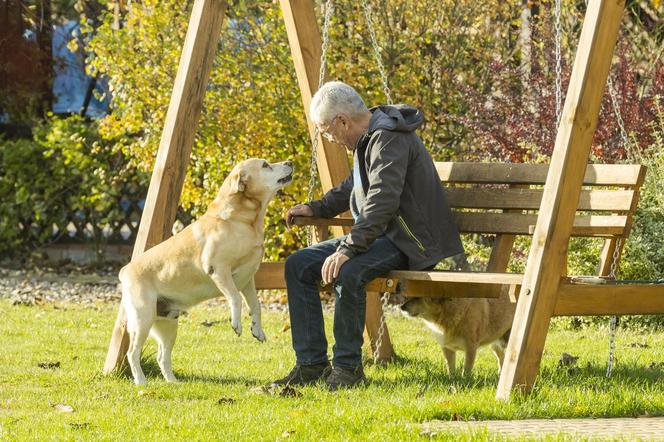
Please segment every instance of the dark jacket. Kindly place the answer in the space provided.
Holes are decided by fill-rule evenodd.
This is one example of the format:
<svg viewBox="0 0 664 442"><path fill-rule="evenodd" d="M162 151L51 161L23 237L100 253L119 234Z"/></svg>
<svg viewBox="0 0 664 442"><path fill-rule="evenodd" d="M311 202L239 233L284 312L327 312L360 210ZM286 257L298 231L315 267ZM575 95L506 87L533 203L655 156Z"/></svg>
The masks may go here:
<svg viewBox="0 0 664 442"><path fill-rule="evenodd" d="M338 186L330 190L320 199L308 203L316 217L331 218L351 208L359 215L350 232L341 243L338 250L351 258L357 254L365 252L377 237L384 234L409 258L409 268L417 270L429 268L445 257L463 253L462 243L432 158L414 131L425 122L422 113L413 107L402 105L372 107L372 115L367 133L358 142L354 153L359 161L362 186L354 186L352 173Z"/></svg>

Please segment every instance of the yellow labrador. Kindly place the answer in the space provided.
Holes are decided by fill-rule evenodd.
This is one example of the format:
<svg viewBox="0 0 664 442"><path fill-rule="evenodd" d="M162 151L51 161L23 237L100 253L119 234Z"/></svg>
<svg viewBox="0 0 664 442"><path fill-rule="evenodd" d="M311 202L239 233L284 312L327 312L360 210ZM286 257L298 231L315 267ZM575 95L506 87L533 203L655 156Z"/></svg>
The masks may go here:
<svg viewBox="0 0 664 442"><path fill-rule="evenodd" d="M127 357L136 384L144 384L146 380L140 364L141 349L150 333L158 342L158 363L166 381L176 381L171 365L171 355L177 332L177 319L180 314L196 304L223 294L230 304L232 329L241 335L241 292L252 315L251 333L261 342L266 339L261 325L261 313L253 278L263 257L264 217L268 203L277 191L292 181L293 166L291 161L271 164L261 159L249 159L237 165L225 180L217 196L203 216L177 234L134 259L119 272L122 285L122 304L127 314L127 326L130 342Z"/></svg>

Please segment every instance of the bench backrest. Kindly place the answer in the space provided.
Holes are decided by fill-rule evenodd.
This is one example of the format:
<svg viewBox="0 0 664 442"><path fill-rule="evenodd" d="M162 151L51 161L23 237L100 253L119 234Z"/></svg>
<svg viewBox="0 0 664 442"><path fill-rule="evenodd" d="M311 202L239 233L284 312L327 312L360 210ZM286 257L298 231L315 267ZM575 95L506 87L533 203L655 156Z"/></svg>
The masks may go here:
<svg viewBox="0 0 664 442"><path fill-rule="evenodd" d="M447 194L450 205L454 211L460 231L464 233L531 235L534 229L548 171L548 164L524 164L437 162L436 167ZM646 168L640 165L588 165L584 179L572 235L579 236L614 237L626 236L638 201L639 189L643 182Z"/></svg>

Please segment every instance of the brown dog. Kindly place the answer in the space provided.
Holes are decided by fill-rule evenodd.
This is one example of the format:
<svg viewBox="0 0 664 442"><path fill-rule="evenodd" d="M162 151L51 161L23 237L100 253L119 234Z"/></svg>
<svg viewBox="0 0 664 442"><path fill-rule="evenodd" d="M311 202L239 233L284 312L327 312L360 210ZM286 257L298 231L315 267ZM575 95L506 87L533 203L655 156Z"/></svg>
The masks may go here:
<svg viewBox="0 0 664 442"><path fill-rule="evenodd" d="M492 349L498 360L499 370L502 366L503 358L514 316L516 304L511 303L507 293L503 293L500 298L412 298L400 307L408 316L421 318L433 332L442 349L448 365L450 375L455 375L456 351L465 351L464 375L469 375L474 365L477 349L481 346L491 344Z"/></svg>

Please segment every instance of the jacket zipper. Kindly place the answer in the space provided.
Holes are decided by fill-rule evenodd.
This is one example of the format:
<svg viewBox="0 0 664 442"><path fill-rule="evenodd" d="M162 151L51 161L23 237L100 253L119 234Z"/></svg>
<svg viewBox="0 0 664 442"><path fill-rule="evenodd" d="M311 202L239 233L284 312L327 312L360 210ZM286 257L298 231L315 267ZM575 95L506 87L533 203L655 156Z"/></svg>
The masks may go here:
<svg viewBox="0 0 664 442"><path fill-rule="evenodd" d="M407 225L402 217L399 214L398 219L400 223L408 235L414 240L421 251L424 251L425 249L421 242L418 239L412 232Z"/></svg>

